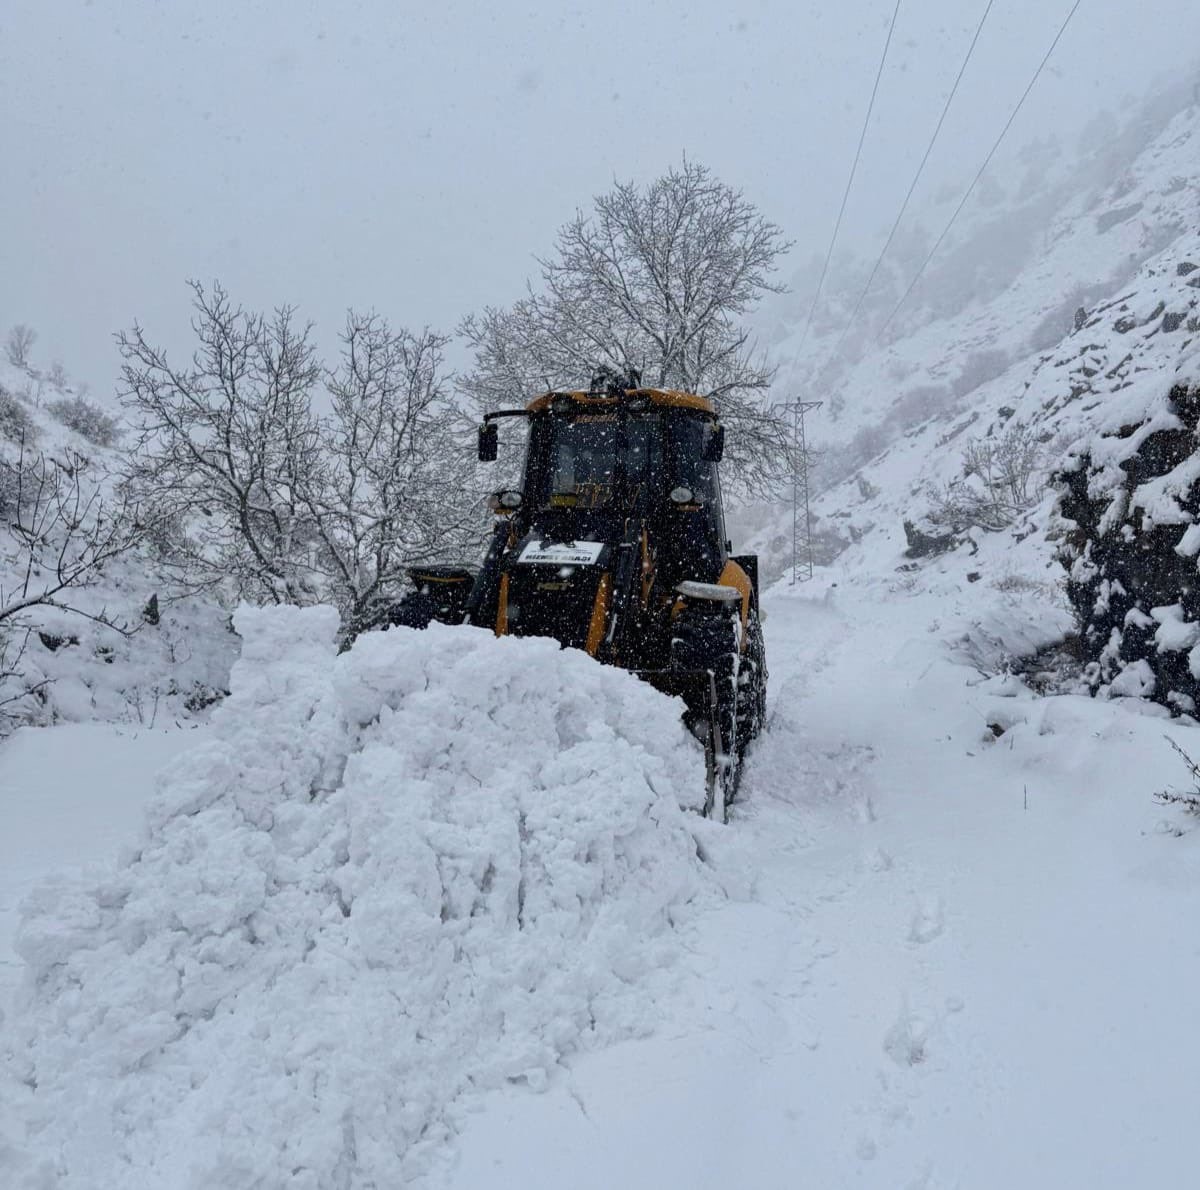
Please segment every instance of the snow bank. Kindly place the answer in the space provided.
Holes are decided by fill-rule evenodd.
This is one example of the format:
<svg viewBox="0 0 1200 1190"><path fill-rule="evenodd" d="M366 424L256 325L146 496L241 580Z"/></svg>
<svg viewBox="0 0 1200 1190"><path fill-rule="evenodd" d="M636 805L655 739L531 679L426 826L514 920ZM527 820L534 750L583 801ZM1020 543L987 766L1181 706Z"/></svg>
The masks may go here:
<svg viewBox="0 0 1200 1190"><path fill-rule="evenodd" d="M464 1109L464 1092L520 1080L539 1087L564 1052L646 1032L655 1018L639 980L673 956L672 916L707 887L695 835L709 825L679 808L703 795L702 754L680 726L677 705L627 675L547 641L502 639L471 629L400 630L361 638L351 653L335 658L336 615L329 609L242 610L237 621L244 644L230 697L214 716L212 739L165 772L141 848L126 866L97 878L47 885L28 900L19 945L29 976L5 1046L19 1077L30 1087L23 1155L0 1147L0 1182L64 1187L396 1186L427 1169Z"/></svg>

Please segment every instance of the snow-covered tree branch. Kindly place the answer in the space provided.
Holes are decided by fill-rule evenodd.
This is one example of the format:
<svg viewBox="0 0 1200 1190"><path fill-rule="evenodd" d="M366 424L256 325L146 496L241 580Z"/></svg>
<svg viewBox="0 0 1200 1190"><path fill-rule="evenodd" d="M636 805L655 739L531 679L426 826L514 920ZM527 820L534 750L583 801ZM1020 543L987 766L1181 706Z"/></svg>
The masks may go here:
<svg viewBox="0 0 1200 1190"><path fill-rule="evenodd" d="M585 385L599 366L640 372L645 384L701 393L714 398L731 429L729 480L752 492L765 493L791 472L789 424L768 411L763 400L775 373L740 321L766 293L782 291L772 276L789 243L742 193L717 180L706 167L686 160L644 188L625 182L595 199L591 212L580 212L560 229L553 254L539 260L540 284L509 308L490 307L465 319L459 328L475 351L475 367L462 380L465 391L485 408L511 403L536 391Z"/></svg>
<svg viewBox="0 0 1200 1190"><path fill-rule="evenodd" d="M145 531L129 495L120 490L108 496L89 459L70 449L57 458L31 451L22 443L16 459L0 458L0 499L3 503L8 532L0 537L3 573L14 577L0 591L0 632L19 625L32 609L50 607L90 618L123 632L124 628L105 613L87 610L72 599L79 590L94 585L110 562L136 547Z"/></svg>
<svg viewBox="0 0 1200 1190"><path fill-rule="evenodd" d="M426 328L418 333L392 329L379 315L350 313L342 336L343 352L340 365L326 378L334 412L320 423L324 455L319 481L297 484L320 545L319 562L340 593L349 636L376 622L407 567L461 551L478 532L478 502L466 478L469 449L445 390L443 349L448 340Z"/></svg>
<svg viewBox="0 0 1200 1190"><path fill-rule="evenodd" d="M318 361L309 326L298 326L291 308L281 307L268 317L236 307L222 288L193 284L197 349L187 369L176 368L137 326L117 338L125 360L123 397L137 424L131 480L146 500L169 513L178 530L163 541L164 549L197 586L231 583L237 595L255 600L306 604L332 599L343 612L348 637L377 620L408 565L453 555L465 547L476 531L467 445L455 428L461 419L445 393L443 338L431 331L394 330L379 315L350 313L341 336L343 351L339 366L327 371ZM331 414L318 413L317 399L331 406Z"/></svg>
<svg viewBox="0 0 1200 1190"><path fill-rule="evenodd" d="M170 512L183 528L170 550L199 584L230 578L241 595L281 602L303 601L313 590L311 568L304 564L301 546L310 533L292 482L320 467L316 422L310 411L310 395L321 377L307 327L296 328L292 310L280 307L270 319L236 308L219 284L210 292L193 282L195 316L192 323L199 345L188 368L176 368L162 350L149 343L139 324L117 336L124 362L122 395L136 422L132 480L147 503Z"/></svg>

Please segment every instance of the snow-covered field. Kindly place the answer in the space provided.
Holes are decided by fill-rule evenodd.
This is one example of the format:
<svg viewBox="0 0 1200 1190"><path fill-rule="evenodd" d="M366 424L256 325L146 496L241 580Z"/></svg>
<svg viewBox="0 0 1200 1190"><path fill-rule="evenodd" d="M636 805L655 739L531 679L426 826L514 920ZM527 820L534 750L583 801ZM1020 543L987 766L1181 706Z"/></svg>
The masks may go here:
<svg viewBox="0 0 1200 1190"><path fill-rule="evenodd" d="M23 728L0 746L0 868L0 1002L16 983L20 964L13 951L21 900L53 870L89 863L106 863L133 845L138 837L157 771L175 755L195 745L206 733L203 727L157 729L90 723L66 724L44 729Z"/></svg>
<svg viewBox="0 0 1200 1190"><path fill-rule="evenodd" d="M140 858L120 876L35 900L23 944L37 983L7 1023L18 1074L38 1082L9 1101L35 1124L5 1183L49 1161L41 1186L423 1185L461 1189L494 1186L1123 1187L1192 1184L1191 1093L1200 1052L1188 991L1200 976L1190 925L1200 907L1200 845L1191 816L1154 804L1152 793L1187 776L1162 737L1194 734L1133 703L1032 695L1010 676L986 677L964 659L964 637L1055 633L1051 609L1033 599L988 607L949 564L934 589L898 590L846 570L768 599L773 721L754 751L736 817L721 831L673 809L700 769L656 695L582 658L518 641L500 678L481 671L479 633L387 634L332 668L272 660L269 627L239 665L234 695L201 752L169 769ZM108 849L93 833L50 829L24 849L27 873ZM38 753L38 784L90 797L67 749ZM29 775L30 732L0 752L6 800ZM283 797L293 784L331 789L315 803ZM324 631L309 612L311 664ZM505 651L486 647L490 674Z"/></svg>

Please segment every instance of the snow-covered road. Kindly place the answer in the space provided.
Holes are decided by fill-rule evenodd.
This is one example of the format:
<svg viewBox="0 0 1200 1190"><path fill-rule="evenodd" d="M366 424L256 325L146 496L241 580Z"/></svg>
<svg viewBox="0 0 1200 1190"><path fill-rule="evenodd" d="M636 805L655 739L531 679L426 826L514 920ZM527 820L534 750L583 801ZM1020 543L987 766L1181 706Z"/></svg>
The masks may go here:
<svg viewBox="0 0 1200 1190"><path fill-rule="evenodd" d="M779 591L767 602L771 729L756 745L731 826L704 834L707 857L729 897L682 919L683 959L639 976L636 987L660 1001L665 1022L652 1036L569 1057L541 1092L524 1080L466 1099L471 1115L452 1114L458 1135L417 1183L437 1190L642 1188L959 1187L967 1190L1194 1185L1192 1115L1200 1048L1191 995L1200 981L1200 835L1191 816L1155 805L1152 792L1187 777L1162 737L1168 731L1187 746L1195 731L1126 705L1069 697L1035 699L1012 680L983 675L955 658L953 646L972 625L974 588L934 595L867 582ZM56 729L10 742L0 754L5 816L54 815L10 853L3 893L9 905L37 868L104 857L114 840L95 824L95 783L85 780L73 748L34 748L37 741L83 742ZM129 763L132 791L146 783L127 743L106 764ZM60 791L52 807L32 788Z"/></svg>
<svg viewBox="0 0 1200 1190"><path fill-rule="evenodd" d="M757 748L720 867L750 892L690 927L688 975L672 993L672 1026L654 1039L574 1059L545 1096L516 1089L493 1099L464 1135L450 1186L596 1187L963 1187L1172 1187L1194 1184L1192 1111L1200 1049L1190 992L1200 976L1200 851L1192 820L1154 805L1150 793L1185 775L1163 740L1164 721L1091 700L997 697L1013 687L950 661L930 600L831 590L801 597L782 594L768 605L773 725ZM1013 724L997 740L987 724Z"/></svg>

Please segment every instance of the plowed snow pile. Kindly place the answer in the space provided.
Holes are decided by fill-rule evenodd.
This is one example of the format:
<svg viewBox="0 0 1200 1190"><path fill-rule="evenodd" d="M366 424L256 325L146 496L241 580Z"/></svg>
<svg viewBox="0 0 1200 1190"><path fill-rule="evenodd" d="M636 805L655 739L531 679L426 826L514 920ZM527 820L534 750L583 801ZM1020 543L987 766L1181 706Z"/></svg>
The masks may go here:
<svg viewBox="0 0 1200 1190"><path fill-rule="evenodd" d="M500 640L470 629L401 630L362 639L349 654L334 656L335 614L326 609L239 612L244 651L209 743L166 771L140 850L118 871L46 887L29 902L19 948L29 967L22 1003L7 1025L6 1055L29 1092L17 1108L29 1126L17 1150L0 1148L0 1183L66 1187L395 1186L427 1169L464 1108L464 1093L522 1079L537 1086L563 1053L645 1032L654 1021L642 978L673 957L672 915L708 888L695 834L707 825L679 808L703 792L703 758L680 724L676 705L625 674L543 640Z"/></svg>

